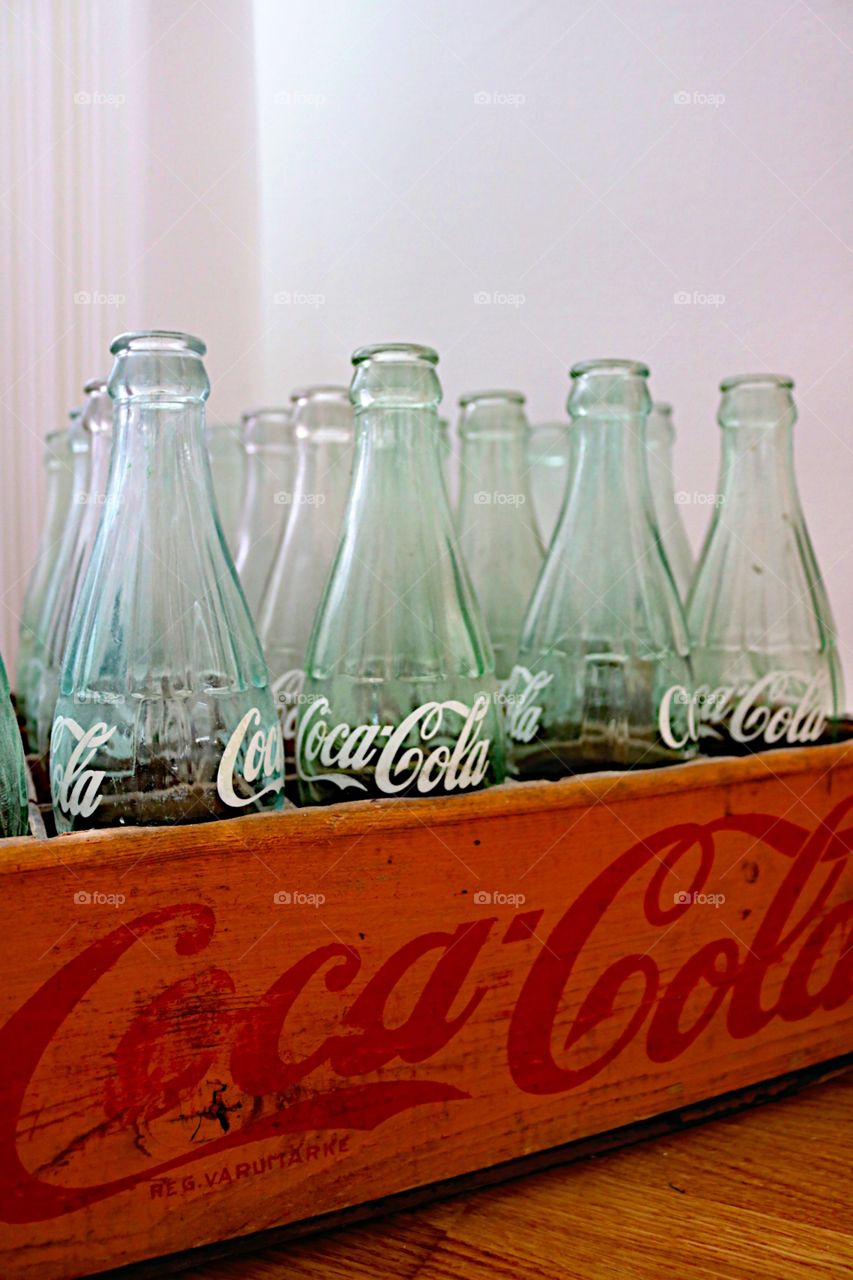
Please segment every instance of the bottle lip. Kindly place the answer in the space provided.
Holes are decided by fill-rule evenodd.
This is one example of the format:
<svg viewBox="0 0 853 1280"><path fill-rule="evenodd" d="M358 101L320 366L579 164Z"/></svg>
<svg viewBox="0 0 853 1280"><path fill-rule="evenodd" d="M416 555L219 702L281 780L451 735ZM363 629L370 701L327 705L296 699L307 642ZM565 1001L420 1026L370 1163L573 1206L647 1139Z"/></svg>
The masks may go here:
<svg viewBox="0 0 853 1280"><path fill-rule="evenodd" d="M572 365L569 371L569 376L573 379L577 379L591 373L605 373L646 378L650 377L650 370L644 363L630 359L616 358L601 358L582 361Z"/></svg>
<svg viewBox="0 0 853 1280"><path fill-rule="evenodd" d="M720 384L720 392L725 393L743 386L771 387L783 390L793 390L795 384L793 378L787 375L768 373L749 373L727 377Z"/></svg>
<svg viewBox="0 0 853 1280"><path fill-rule="evenodd" d="M290 422L291 416L291 411L289 407L261 407L244 411L241 415L241 423L245 424L251 421L262 419Z"/></svg>
<svg viewBox="0 0 853 1280"><path fill-rule="evenodd" d="M668 401L653 401L651 412L670 417L672 416L672 406Z"/></svg>
<svg viewBox="0 0 853 1280"><path fill-rule="evenodd" d="M522 406L526 403L526 397L522 392L511 390L488 390L463 393L458 400L459 407L464 408L475 402L488 401L499 401Z"/></svg>
<svg viewBox="0 0 853 1280"><path fill-rule="evenodd" d="M415 360L422 360L434 366L439 363L439 356L434 349L424 345L396 342L394 343L380 343L363 346L355 350L352 356L352 364L357 366L369 360L393 363L399 363Z"/></svg>
<svg viewBox="0 0 853 1280"><path fill-rule="evenodd" d="M329 384L320 384L295 389L291 394L290 401L293 406L308 400L321 401L343 402L350 403L349 388L343 385Z"/></svg>
<svg viewBox="0 0 853 1280"><path fill-rule="evenodd" d="M106 394L108 389L108 381L104 378L95 378L88 381L84 384L83 393L87 396L95 394Z"/></svg>
<svg viewBox="0 0 853 1280"><path fill-rule="evenodd" d="M206 344L198 337L179 331L159 330L128 331L117 336L110 345L110 354L117 355L130 351L139 352L159 352L175 354L191 354L203 357L207 352Z"/></svg>

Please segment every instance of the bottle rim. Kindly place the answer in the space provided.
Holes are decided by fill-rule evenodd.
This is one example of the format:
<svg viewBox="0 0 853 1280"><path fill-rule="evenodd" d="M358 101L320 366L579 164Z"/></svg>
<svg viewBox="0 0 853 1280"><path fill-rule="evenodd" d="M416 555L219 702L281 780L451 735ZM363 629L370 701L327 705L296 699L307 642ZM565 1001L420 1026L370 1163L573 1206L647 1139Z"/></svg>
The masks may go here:
<svg viewBox="0 0 853 1280"><path fill-rule="evenodd" d="M84 385L83 390L84 395L89 396L95 394L106 394L108 389L108 381L104 378L96 378L88 380Z"/></svg>
<svg viewBox="0 0 853 1280"><path fill-rule="evenodd" d="M110 345L110 354L117 355L130 351L139 352L155 352L203 356L207 353L206 345L201 339L190 334L179 331L159 330L127 331L117 336Z"/></svg>
<svg viewBox="0 0 853 1280"><path fill-rule="evenodd" d="M569 376L573 379L577 379L591 373L605 373L646 378L650 377L650 371L648 366L641 362L630 359L618 358L599 358L582 361L572 365L569 371Z"/></svg>
<svg viewBox="0 0 853 1280"><path fill-rule="evenodd" d="M653 401L651 412L671 417L673 412L672 406L668 401Z"/></svg>
<svg viewBox="0 0 853 1280"><path fill-rule="evenodd" d="M526 397L522 392L514 390L488 390L464 393L459 396L458 402L459 408L464 408L475 402L495 400L522 406L526 403Z"/></svg>
<svg viewBox="0 0 853 1280"><path fill-rule="evenodd" d="M267 419L282 420L289 423L291 417L291 410L287 407L261 407L244 411L241 415L241 421L243 424L261 419Z"/></svg>
<svg viewBox="0 0 853 1280"><path fill-rule="evenodd" d="M342 401L350 404L349 387L335 384L319 384L295 389L291 394L290 401L293 406L308 400L329 401L337 402Z"/></svg>
<svg viewBox="0 0 853 1280"><path fill-rule="evenodd" d="M787 375L768 373L748 373L727 377L720 384L720 392L725 393L743 386L759 386L771 387L783 390L793 390L795 384L793 378Z"/></svg>
<svg viewBox="0 0 853 1280"><path fill-rule="evenodd" d="M363 346L355 350L352 356L352 364L357 366L369 360L399 363L415 360L422 360L434 366L439 362L439 355L433 348L418 344L397 342L393 343L380 343Z"/></svg>

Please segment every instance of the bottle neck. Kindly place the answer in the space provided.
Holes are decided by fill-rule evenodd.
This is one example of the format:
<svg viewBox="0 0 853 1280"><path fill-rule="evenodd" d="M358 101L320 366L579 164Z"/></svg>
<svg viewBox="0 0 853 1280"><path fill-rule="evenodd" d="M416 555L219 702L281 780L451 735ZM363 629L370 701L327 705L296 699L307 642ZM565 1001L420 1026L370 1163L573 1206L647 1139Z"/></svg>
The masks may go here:
<svg viewBox="0 0 853 1280"><path fill-rule="evenodd" d="M791 422L781 422L774 425L722 426L723 435L718 500L719 517L724 523L739 522L745 512L761 509L762 518L769 521L777 517L791 516L792 506L798 511L799 505L793 462L793 431Z"/></svg>
<svg viewBox="0 0 853 1280"><path fill-rule="evenodd" d="M526 432L484 433L463 434L461 457L460 504L472 499L472 495L481 492L520 493L527 497L529 488L527 476Z"/></svg>
<svg viewBox="0 0 853 1280"><path fill-rule="evenodd" d="M601 417L586 415L575 420L572 429L573 463L568 509L575 515L571 526L584 519L587 512L593 517L595 527L601 529L602 516L610 516L619 523L613 528L626 528L628 519L644 520L650 517L650 494L644 442L644 415L638 414L624 417Z"/></svg>
<svg viewBox="0 0 853 1280"><path fill-rule="evenodd" d="M387 520L389 511L395 511L398 520L428 509L430 505L423 500L427 494L432 499L446 501L441 471L440 452L436 445L438 430L437 408L429 406L372 406L357 413L355 469L352 491L355 498L369 510L375 508Z"/></svg>

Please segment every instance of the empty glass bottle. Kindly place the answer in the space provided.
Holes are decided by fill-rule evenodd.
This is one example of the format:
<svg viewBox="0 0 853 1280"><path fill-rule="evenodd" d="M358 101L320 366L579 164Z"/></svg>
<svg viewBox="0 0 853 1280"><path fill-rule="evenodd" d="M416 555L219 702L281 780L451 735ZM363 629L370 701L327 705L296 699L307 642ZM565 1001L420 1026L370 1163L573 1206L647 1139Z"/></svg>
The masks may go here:
<svg viewBox="0 0 853 1280"><path fill-rule="evenodd" d="M503 780L504 754L492 654L454 534L436 441L436 420L441 391L435 369L438 357L430 348L391 343L355 351L351 396L357 416L354 472L340 542L307 648L305 689L298 719L297 758L300 792L306 804L391 795L457 794Z"/></svg>
<svg viewBox="0 0 853 1280"><path fill-rule="evenodd" d="M813 743L828 735L828 721L844 711L843 683L831 610L802 512L793 467L793 428L796 417L791 378L758 374L725 379L718 419L722 432L721 470L715 510L700 558L688 606L696 695L696 727L702 752L732 754Z"/></svg>
<svg viewBox="0 0 853 1280"><path fill-rule="evenodd" d="M273 691L282 721L286 762L291 765L295 748L297 714L304 682L304 664L311 628L338 542L352 472L354 427L353 410L346 387L318 386L296 391L292 398L293 428L297 443L298 457L295 481L290 492L284 492L291 513L278 548L259 612L259 633L271 671Z"/></svg>
<svg viewBox="0 0 853 1280"><path fill-rule="evenodd" d="M90 435L82 426L82 407L70 411L67 436L71 459L71 488L61 535L45 589L28 661L27 685L24 696L25 712L25 738L30 751L40 756L42 764L46 768L49 737L39 742L38 717L47 638L55 630L55 620L70 576L78 530L84 514L89 487L90 453Z"/></svg>
<svg viewBox="0 0 853 1280"><path fill-rule="evenodd" d="M258 623L260 602L292 508L291 499L295 480L297 451L291 408L255 409L243 416L243 441L247 459L245 491L237 538L235 563L253 619Z"/></svg>
<svg viewBox="0 0 853 1280"><path fill-rule="evenodd" d="M553 777L593 770L663 765L687 758L695 749L686 742L691 680L684 615L655 525L645 463L644 424L650 407L646 366L629 361L601 360L574 365L568 407L572 420L572 461L569 491L524 623L516 670L507 686L507 720L514 773L522 778Z"/></svg>
<svg viewBox="0 0 853 1280"><path fill-rule="evenodd" d="M460 546L494 651L496 676L502 681L510 675L515 662L523 619L545 555L529 489L527 454L529 428L524 411L525 396L516 391L484 391L461 396L458 434L461 442L460 496L455 517Z"/></svg>
<svg viewBox="0 0 853 1280"><path fill-rule="evenodd" d="M530 471L530 484L535 512L545 547L549 545L556 525L567 489L570 457L570 424L564 421L533 424L528 441L528 464Z"/></svg>
<svg viewBox="0 0 853 1280"><path fill-rule="evenodd" d="M258 640L218 523L204 433L204 403L210 389L203 363L204 343L185 334L155 331L122 335L110 347L115 359L108 386L115 407L113 457L102 519L74 616L62 671L51 745L51 779L54 810L59 831L95 826L182 823L236 815L283 805L283 769L281 736Z"/></svg>
<svg viewBox="0 0 853 1280"><path fill-rule="evenodd" d="M215 497L220 525L230 552L234 552L244 497L247 459L239 427L231 424L208 422L205 429L205 437L208 449Z"/></svg>
<svg viewBox="0 0 853 1280"><path fill-rule="evenodd" d="M682 600L686 601L694 567L692 554L674 488L672 458L673 443L675 438L671 406L663 402L654 402L646 426L646 457L654 510L667 558Z"/></svg>
<svg viewBox="0 0 853 1280"><path fill-rule="evenodd" d="M59 552L71 497L73 465L69 432L64 428L47 435L44 463L47 476L47 495L45 516L35 562L31 572L21 611L16 674L17 709L22 725L27 723L29 703L38 684L38 671L35 659L38 628L53 568Z"/></svg>
<svg viewBox="0 0 853 1280"><path fill-rule="evenodd" d="M103 509L110 463L112 431L112 405L105 380L95 378L84 386L85 399L80 424L88 440L88 467L85 491L75 491L74 500L81 508L62 566L49 622L44 638L43 657L36 694L36 752L43 760L47 757L59 688L59 674L68 638L71 619L91 555Z"/></svg>
<svg viewBox="0 0 853 1280"><path fill-rule="evenodd" d="M0 657L0 838L26 835L28 830L27 791L23 747L10 695L10 690L3 661Z"/></svg>

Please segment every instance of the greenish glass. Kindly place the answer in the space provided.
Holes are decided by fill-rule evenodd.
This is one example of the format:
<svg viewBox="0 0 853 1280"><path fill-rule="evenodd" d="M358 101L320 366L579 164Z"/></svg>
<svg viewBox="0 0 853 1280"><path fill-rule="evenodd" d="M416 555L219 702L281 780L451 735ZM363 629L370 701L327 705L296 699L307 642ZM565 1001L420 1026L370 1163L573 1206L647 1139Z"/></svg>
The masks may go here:
<svg viewBox="0 0 853 1280"><path fill-rule="evenodd" d="M687 608L696 686L696 728L703 754L730 754L806 745L831 735L834 720L845 712L843 679L833 615L802 510L794 469L793 432L796 416L791 378L761 373L724 380L718 417L722 438L721 469L711 524L702 550Z"/></svg>
<svg viewBox="0 0 853 1280"><path fill-rule="evenodd" d="M247 459L240 427L234 424L207 422L205 432L219 521L228 547L232 554L236 551L241 513L243 508L246 481Z"/></svg>
<svg viewBox="0 0 853 1280"><path fill-rule="evenodd" d="M460 413L457 432L461 443L460 494L456 512L456 526L460 546L494 651L496 676L502 681L510 675L516 660L522 623L542 565L544 550L531 497L527 454L530 431L524 410L525 397L516 391L487 391L466 394L459 399Z"/></svg>
<svg viewBox="0 0 853 1280"><path fill-rule="evenodd" d="M28 830L27 790L23 746L11 700L8 681L3 661L0 657L0 838L26 835Z"/></svg>
<svg viewBox="0 0 853 1280"><path fill-rule="evenodd" d="M21 612L16 672L17 711L21 723L26 726L32 697L38 686L39 673L36 652L40 647L38 630L52 573L62 542L62 537L70 505L73 473L73 459L68 429L63 428L47 435L44 462L47 479L47 492L44 522L34 565L31 572Z"/></svg>
<svg viewBox="0 0 853 1280"><path fill-rule="evenodd" d="M673 480L673 448L675 437L671 406L664 402L654 402L646 424L646 448L648 473L656 519L672 573L682 601L686 601L694 570L694 562Z"/></svg>
<svg viewBox="0 0 853 1280"><path fill-rule="evenodd" d="M73 534L63 552L63 561L49 620L44 636L43 657L35 698L36 752L46 764L59 686L59 675L67 644L72 616L93 549L104 505L110 462L112 435L112 405L105 380L93 379L84 388L85 397L80 427L88 443L88 462L86 488L82 491L75 489L73 497L80 510L73 523Z"/></svg>
<svg viewBox="0 0 853 1280"><path fill-rule="evenodd" d="M30 751L39 755L46 766L49 742L44 737L39 743L38 718L43 674L46 662L47 637L52 633L71 570L80 525L83 519L88 492L90 468L90 437L82 425L82 407L70 411L67 437L71 455L71 490L58 547L48 578L28 660L27 688L25 694L25 736Z"/></svg>
<svg viewBox="0 0 853 1280"><path fill-rule="evenodd" d="M570 425L567 421L537 423L532 426L528 442L528 462L531 492L538 523L545 547L549 545L560 514L567 490L570 460Z"/></svg>
<svg viewBox="0 0 853 1280"><path fill-rule="evenodd" d="M243 443L246 454L246 476L244 497L236 543L235 563L249 607L255 621L259 622L261 600L292 509L291 499L296 476L297 446L291 407L253 410L243 415Z"/></svg>
<svg viewBox="0 0 853 1280"><path fill-rule="evenodd" d="M202 341L180 333L153 331L123 335L114 341L109 393L114 402L114 440L106 498L95 544L72 619L51 741L51 788L58 831L117 825L158 825L205 821L282 807L284 782L281 737L261 648L216 514L209 460L204 439L204 404L209 391Z"/></svg>
<svg viewBox="0 0 853 1280"><path fill-rule="evenodd" d="M572 419L572 466L566 500L527 613L515 671L507 686L507 719L513 772L521 778L549 778L601 769L620 769L663 765L689 758L695 750L687 735L691 680L685 619L656 525L647 473L644 433L650 403L645 365L629 361L589 361L572 367L568 409Z"/></svg>
<svg viewBox="0 0 853 1280"><path fill-rule="evenodd" d="M353 477L337 552L314 623L305 662L306 678L298 719L297 764L302 801L311 805L369 797L456 794L501 782L504 776L503 731L492 652L456 540L441 468L437 416L441 393L434 350L407 344L389 344L356 350L350 395L356 410L356 444Z"/></svg>
<svg viewBox="0 0 853 1280"><path fill-rule="evenodd" d="M352 474L354 433L354 412L346 387L318 386L295 391L292 402L292 418L297 447L296 474L290 491L281 494L290 509L259 610L259 633L270 668L273 692L282 722L286 761L290 767L294 756L298 708L303 693L305 659L312 625L338 542Z"/></svg>

